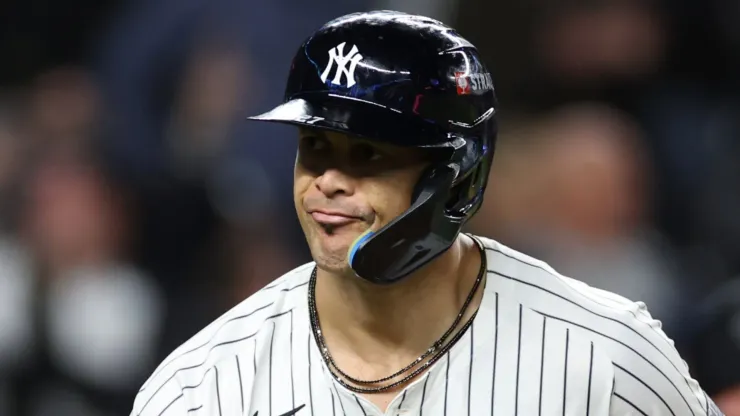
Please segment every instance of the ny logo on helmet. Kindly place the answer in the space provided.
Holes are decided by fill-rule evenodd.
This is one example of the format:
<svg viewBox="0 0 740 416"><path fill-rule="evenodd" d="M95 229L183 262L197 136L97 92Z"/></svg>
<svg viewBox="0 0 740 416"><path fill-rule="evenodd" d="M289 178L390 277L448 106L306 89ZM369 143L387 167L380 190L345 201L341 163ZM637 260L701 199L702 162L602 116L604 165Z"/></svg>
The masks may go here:
<svg viewBox="0 0 740 416"><path fill-rule="evenodd" d="M351 87L355 85L354 72L358 63L363 58L361 54L359 54L356 45L353 45L351 49L347 55L344 55L345 42L343 42L338 45L329 51L329 61L326 68L321 75L321 81L325 83L335 63L336 65L336 71L331 83L335 85L342 85L341 82L342 75L344 74L347 80L346 87ZM347 66L349 62L349 67Z"/></svg>

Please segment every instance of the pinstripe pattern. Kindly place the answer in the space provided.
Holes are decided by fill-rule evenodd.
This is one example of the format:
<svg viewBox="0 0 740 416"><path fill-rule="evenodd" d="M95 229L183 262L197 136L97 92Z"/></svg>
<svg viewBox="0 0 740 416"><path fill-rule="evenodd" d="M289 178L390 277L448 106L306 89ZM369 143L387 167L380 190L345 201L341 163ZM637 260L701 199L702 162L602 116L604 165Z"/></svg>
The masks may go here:
<svg viewBox="0 0 740 416"><path fill-rule="evenodd" d="M645 306L562 276L547 265L489 239L480 239L486 247L488 273L484 295L475 323L441 361L397 395L385 413L363 397L350 392L335 383L324 366L309 327L307 304L307 284L313 264L304 265L281 277L212 323L175 351L153 372L136 397L131 416L182 415L312 416L449 415L657 415L698 416L718 414L716 408L690 376L685 364Z"/></svg>

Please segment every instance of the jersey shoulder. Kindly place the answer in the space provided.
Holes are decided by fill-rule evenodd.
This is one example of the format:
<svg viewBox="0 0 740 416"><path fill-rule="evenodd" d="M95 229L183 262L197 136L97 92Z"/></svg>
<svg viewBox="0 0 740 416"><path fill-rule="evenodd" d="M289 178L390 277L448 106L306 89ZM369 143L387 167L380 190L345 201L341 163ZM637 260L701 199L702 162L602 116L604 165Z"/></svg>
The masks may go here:
<svg viewBox="0 0 740 416"><path fill-rule="evenodd" d="M298 267L281 276L229 310L197 333L173 351L164 359L143 384L135 399L134 408L141 408L164 386L170 384L182 384L184 380L200 380L219 362L236 356L245 342L252 340L256 343L269 326L270 319L285 313L295 307L303 307L305 302L308 282L315 263L311 262Z"/></svg>
<svg viewBox="0 0 740 416"><path fill-rule="evenodd" d="M698 384L691 376L688 366L676 349L673 342L663 330L661 322L653 317L644 302L632 300L615 293L590 286L581 281L562 275L547 263L513 249L493 240L481 238L487 252L489 276L493 281L492 287L504 296L541 316L543 320L568 328L572 334L593 344L595 350L610 361L615 377L614 397L626 397L627 392L639 390L635 386L643 388L639 396L645 408L666 411L665 406L670 410L690 411L694 415L706 414L711 403Z"/></svg>
<svg viewBox="0 0 740 416"><path fill-rule="evenodd" d="M488 256L488 269L496 278L512 282L508 286L514 285L526 306L536 309L549 309L547 305L570 306L566 308L556 308L562 313L555 313L553 317L565 319L569 317L591 316L612 321L616 320L622 325L639 331L650 330L659 330L662 336L661 322L653 318L644 302L632 300L618 294L591 286L579 280L563 275L547 263L491 239L479 237L486 249Z"/></svg>

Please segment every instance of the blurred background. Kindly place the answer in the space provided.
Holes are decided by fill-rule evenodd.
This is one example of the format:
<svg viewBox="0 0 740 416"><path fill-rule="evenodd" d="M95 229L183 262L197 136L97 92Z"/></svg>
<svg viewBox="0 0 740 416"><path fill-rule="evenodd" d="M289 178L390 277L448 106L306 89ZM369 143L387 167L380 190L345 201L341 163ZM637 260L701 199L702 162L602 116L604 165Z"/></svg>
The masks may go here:
<svg viewBox="0 0 740 416"><path fill-rule="evenodd" d="M562 273L647 304L687 360L693 374L729 416L740 415L740 61L740 2L721 0L530 0L508 1L468 0L70 0L7 0L0 18L0 416L127 416L135 393L152 370L169 352L222 313L279 275L310 259L291 204L294 131L286 126L244 122L244 115L262 112L280 101L289 64L300 42L325 21L349 12L388 8L432 16L452 25L479 47L491 70L500 99L500 140L486 202L469 229L548 261Z"/></svg>

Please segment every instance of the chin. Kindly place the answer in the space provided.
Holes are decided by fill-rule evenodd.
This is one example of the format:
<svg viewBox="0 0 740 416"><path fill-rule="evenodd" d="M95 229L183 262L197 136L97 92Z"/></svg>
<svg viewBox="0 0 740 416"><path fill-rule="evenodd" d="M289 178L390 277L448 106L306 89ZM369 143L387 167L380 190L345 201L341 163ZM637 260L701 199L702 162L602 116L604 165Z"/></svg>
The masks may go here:
<svg viewBox="0 0 740 416"><path fill-rule="evenodd" d="M317 267L325 271L333 273L339 273L343 274L351 270L347 257L349 248L349 244L331 244L336 242L327 241L322 238L316 238L310 248L313 259L316 263Z"/></svg>
<svg viewBox="0 0 740 416"><path fill-rule="evenodd" d="M335 255L327 253L318 253L313 255L313 258L318 268L324 271L336 274L346 274L352 271L347 260L346 255Z"/></svg>
<svg viewBox="0 0 740 416"><path fill-rule="evenodd" d="M330 273L337 275L346 275L350 274L354 275L354 271L351 269L346 261L342 262L330 261L322 261L325 259L317 259L316 262L317 268Z"/></svg>
<svg viewBox="0 0 740 416"><path fill-rule="evenodd" d="M348 254L350 248L359 236L365 231L365 227L352 226L344 227L340 227L332 232L329 232L318 226L307 228L307 240L312 257L319 269L335 274L355 274L348 262Z"/></svg>

